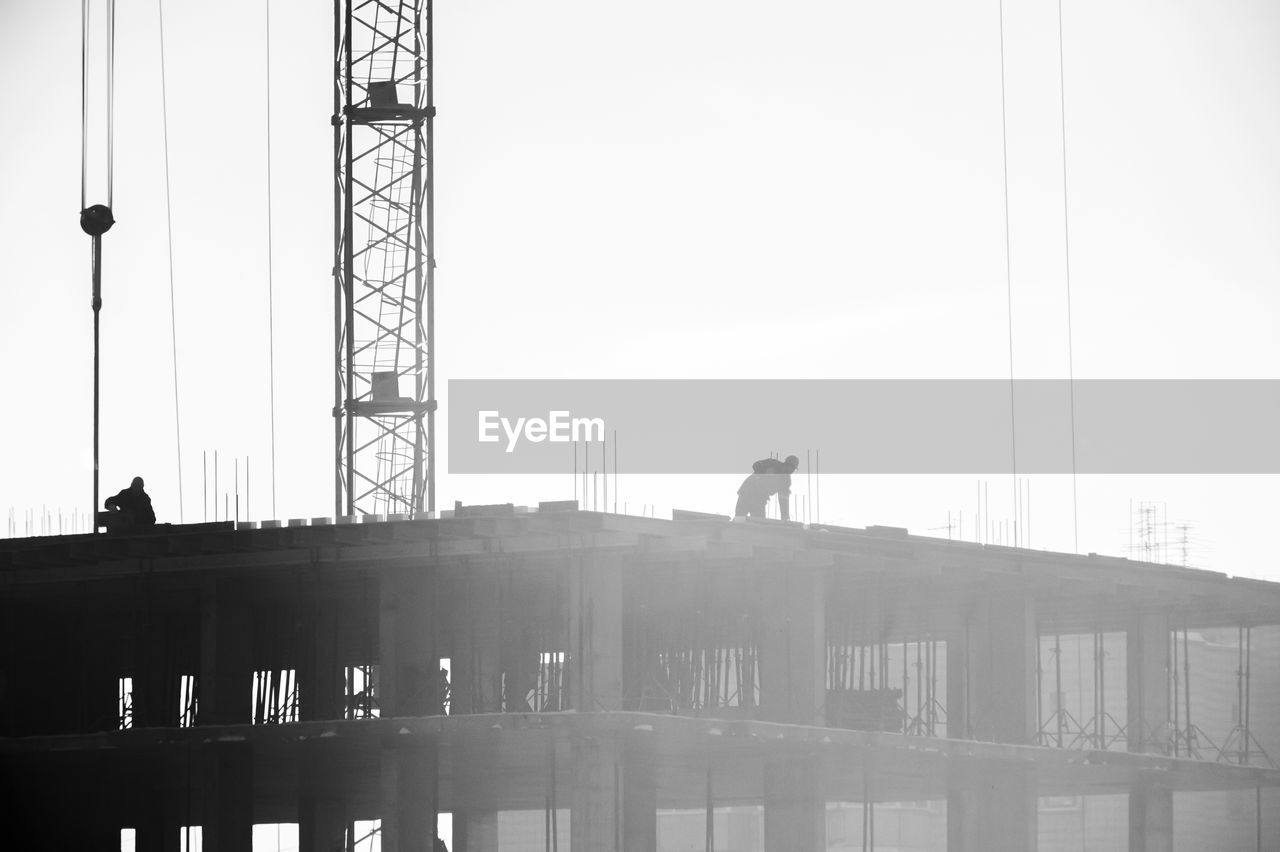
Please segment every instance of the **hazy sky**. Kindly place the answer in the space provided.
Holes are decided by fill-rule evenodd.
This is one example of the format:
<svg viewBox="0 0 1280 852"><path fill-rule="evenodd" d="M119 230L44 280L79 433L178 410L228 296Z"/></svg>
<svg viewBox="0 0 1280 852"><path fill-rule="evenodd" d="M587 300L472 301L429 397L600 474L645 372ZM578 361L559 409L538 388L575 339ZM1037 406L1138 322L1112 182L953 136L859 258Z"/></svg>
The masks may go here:
<svg viewBox="0 0 1280 852"><path fill-rule="evenodd" d="M998 3L508 2L437 3L437 353L442 407L448 378L578 377L831 378L1007 378L1009 374ZM1280 378L1280 7L1268 2L1064 2L1063 14L1074 375L1091 378ZM203 519L201 451L219 450L226 492L232 457L251 458L253 517L270 517L268 396L266 7L262 2L165 2L184 519ZM91 329L88 238L78 228L80 137L80 4L65 0L0 0L0 265L0 352L6 391L0 434L0 510L87 510L91 489ZM322 2L271 3L277 517L327 515L333 506L331 8ZM102 496L143 474L162 520L179 520L157 3L117 0L115 226L104 239ZM1005 9L1014 373L1022 379L1068 375L1057 3L1009 2ZM1165 502L1170 519L1194 523L1192 560L1232 573L1280 578L1270 534L1280 508L1275 477L1081 477L1079 549L1124 554L1130 499ZM823 477L823 520L932 530L963 511L971 539L976 477ZM737 483L733 477L624 477L620 503L729 512ZM561 478L438 477L439 505L569 498L569 471ZM1032 484L1032 546L1072 548L1071 478L1037 477ZM987 478L993 517L1012 516L1008 476ZM796 446L760 448L804 454L804 412L796 412Z"/></svg>

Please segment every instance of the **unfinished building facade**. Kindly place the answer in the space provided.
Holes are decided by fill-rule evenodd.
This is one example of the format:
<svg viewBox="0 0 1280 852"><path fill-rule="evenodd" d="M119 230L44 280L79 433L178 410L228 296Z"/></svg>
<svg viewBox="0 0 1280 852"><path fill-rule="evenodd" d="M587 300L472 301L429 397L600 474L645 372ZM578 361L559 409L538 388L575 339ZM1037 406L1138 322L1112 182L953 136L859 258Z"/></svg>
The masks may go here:
<svg viewBox="0 0 1280 852"><path fill-rule="evenodd" d="M0 541L0 755L5 829L33 838L28 848L117 848L126 829L139 850L179 850L184 827L199 826L204 850L250 850L254 824L294 823L306 852L354 848L361 826L375 826L386 852L431 851L439 813L452 814L452 849L711 850L938 849L989 852L1058 848L1044 805L1085 796L1121 797L1127 811L1125 848L1138 852L1173 851L1180 796L1214 790L1262 804L1280 785L1266 746L1280 733L1276 657L1253 648L1280 620L1280 585L1198 570L917 537L895 528L855 529L677 513L673 521L612 515L546 503L539 511L474 506L437 519L177 526L138 536L66 536ZM890 839L890 803L938 802L938 836ZM1229 672L1206 672L1196 648L1209 628L1240 636ZM1280 849L1280 837L1259 812L1239 815L1241 838ZM1206 689L1228 694L1230 730L1208 730ZM535 812L516 837L503 814Z"/></svg>

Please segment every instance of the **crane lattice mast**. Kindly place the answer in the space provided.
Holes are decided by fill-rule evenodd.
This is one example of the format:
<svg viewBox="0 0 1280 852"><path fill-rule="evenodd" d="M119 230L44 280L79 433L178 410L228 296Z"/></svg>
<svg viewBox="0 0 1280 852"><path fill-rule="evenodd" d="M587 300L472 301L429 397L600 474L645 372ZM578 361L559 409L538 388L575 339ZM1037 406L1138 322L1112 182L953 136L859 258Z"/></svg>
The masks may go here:
<svg viewBox="0 0 1280 852"><path fill-rule="evenodd" d="M433 129L431 0L335 0L334 152L335 156L335 433L336 455L335 510L338 515L412 513L434 509L434 467L433 224Z"/></svg>

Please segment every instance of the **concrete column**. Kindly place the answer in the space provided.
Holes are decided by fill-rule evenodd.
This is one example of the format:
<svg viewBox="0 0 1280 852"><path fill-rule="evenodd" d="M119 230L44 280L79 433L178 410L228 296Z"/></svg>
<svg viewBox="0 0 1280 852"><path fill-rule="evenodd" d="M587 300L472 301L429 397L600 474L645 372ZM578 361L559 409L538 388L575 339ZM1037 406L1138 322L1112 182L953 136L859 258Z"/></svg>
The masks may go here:
<svg viewBox="0 0 1280 852"><path fill-rule="evenodd" d="M1033 598L1021 592L995 591L982 602L967 623L948 636L947 656L948 736L1017 744L1035 743L1038 726L1035 691L1038 638ZM959 762L950 768L948 783L948 852L1024 852L1037 848L1038 783L1033 770L1020 764Z"/></svg>
<svg viewBox="0 0 1280 852"><path fill-rule="evenodd" d="M439 659L435 644L435 573L433 568L416 566L412 568L383 571L380 580L379 649L380 704L383 717L439 715L442 711L439 674Z"/></svg>
<svg viewBox="0 0 1280 852"><path fill-rule="evenodd" d="M134 728L177 726L179 714L179 674L172 665L172 659L175 655L171 643L172 624L152 613L139 632L136 653L136 666L133 681ZM249 686L245 687L245 704L249 704Z"/></svg>
<svg viewBox="0 0 1280 852"><path fill-rule="evenodd" d="M1128 747L1131 752L1167 755L1169 748L1169 719L1168 706L1170 663L1170 640L1168 612L1162 610L1140 612L1134 616L1126 635L1127 722ZM1171 790L1144 780L1130 785L1129 798L1129 852L1170 852L1173 848L1173 798Z"/></svg>
<svg viewBox="0 0 1280 852"><path fill-rule="evenodd" d="M753 808L747 807L733 807L727 815L727 845L729 849L753 850L762 848L761 823L760 813Z"/></svg>
<svg viewBox="0 0 1280 852"><path fill-rule="evenodd" d="M204 852L241 852L252 848L253 798L252 745L246 742L219 742L211 746L205 753L205 775L206 781L202 819L202 840Z"/></svg>
<svg viewBox="0 0 1280 852"><path fill-rule="evenodd" d="M142 795L138 796L134 805L137 815L131 824L135 831L135 852L178 852L180 845L180 823L171 793L157 778L148 779L139 774L134 780Z"/></svg>
<svg viewBox="0 0 1280 852"><path fill-rule="evenodd" d="M1128 747L1131 752L1167 754L1169 749L1170 632L1167 612L1162 611L1142 612L1134 616L1126 635L1127 725Z"/></svg>
<svg viewBox="0 0 1280 852"><path fill-rule="evenodd" d="M624 852L654 852L657 848L657 797L655 768L646 742L632 743L622 746L615 740L580 735L571 742L572 783L570 793L570 842L573 849L608 850L620 849Z"/></svg>
<svg viewBox="0 0 1280 852"><path fill-rule="evenodd" d="M970 633L971 625L966 624L955 627L946 636L946 734L949 739L973 739L969 724Z"/></svg>
<svg viewBox="0 0 1280 852"><path fill-rule="evenodd" d="M88 819L86 814L80 814L73 825L74 836L68 838L67 844L61 848L101 849L112 850L120 847L120 827L106 814L93 819Z"/></svg>
<svg viewBox="0 0 1280 852"><path fill-rule="evenodd" d="M347 821L342 800L305 796L300 799L298 813L299 835L299 852L333 852L345 849Z"/></svg>
<svg viewBox="0 0 1280 852"><path fill-rule="evenodd" d="M325 599L323 588L314 576L308 585L307 591L310 599L305 605L307 609L305 621L311 640L299 674L299 713L302 721L342 719L345 714L344 676L338 654L338 644L336 603Z"/></svg>
<svg viewBox="0 0 1280 852"><path fill-rule="evenodd" d="M455 811L453 815L453 843L450 852L496 852L499 848L499 834L498 811L470 809Z"/></svg>
<svg viewBox="0 0 1280 852"><path fill-rule="evenodd" d="M972 764L965 762L951 767L948 781L947 852L1032 852L1037 848L1038 791L1034 771L1028 767L1001 763Z"/></svg>
<svg viewBox="0 0 1280 852"><path fill-rule="evenodd" d="M570 694L574 709L585 712L622 710L623 693L622 673L623 665L622 570L620 557L610 554L589 553L585 555L582 564L571 570L570 605L570 639L571 645Z"/></svg>
<svg viewBox="0 0 1280 852"><path fill-rule="evenodd" d="M118 729L119 677L127 673L122 671L120 649L115 644L120 641L116 628L118 623L109 618L98 617L88 621L83 637L94 637L83 641L80 650L82 657L81 675L83 687L76 702L82 713L82 732L110 731ZM7 668L7 672L14 673L14 668Z"/></svg>
<svg viewBox="0 0 1280 852"><path fill-rule="evenodd" d="M334 852L345 849L345 835L348 819L343 788L345 779L342 774L340 748L333 740L311 740L299 744L298 771L298 816L300 852Z"/></svg>
<svg viewBox="0 0 1280 852"><path fill-rule="evenodd" d="M455 805L452 818L453 838L452 852L497 852L499 836L499 812L500 796L493 779L501 771L503 748L496 737L486 737L469 741L452 755L451 798Z"/></svg>
<svg viewBox="0 0 1280 852"><path fill-rule="evenodd" d="M578 735L572 740L570 750L571 770L571 782L569 794L570 814L570 844L572 849L611 850L618 848L620 829L619 751L612 740Z"/></svg>
<svg viewBox="0 0 1280 852"><path fill-rule="evenodd" d="M770 721L809 725L824 725L826 696L826 673L824 591L824 576L820 569L780 567L759 573L762 600L766 602L762 617L762 634L759 638L760 690L760 719Z"/></svg>
<svg viewBox="0 0 1280 852"><path fill-rule="evenodd" d="M135 852L175 852L178 848L178 826L168 826L159 812L150 812L139 815L132 825L135 831Z"/></svg>
<svg viewBox="0 0 1280 852"><path fill-rule="evenodd" d="M655 852L657 848L657 793L655 768L651 759L646 759L631 749L624 753L625 759L621 770L622 832L622 852Z"/></svg>
<svg viewBox="0 0 1280 852"><path fill-rule="evenodd" d="M399 744L382 751L380 783L381 791L382 852L433 852L437 821L437 753L435 744Z"/></svg>
<svg viewBox="0 0 1280 852"><path fill-rule="evenodd" d="M200 606L200 668L198 678L199 701L198 724L205 725L249 724L252 719L252 692L253 674L249 593L244 584L232 580L208 578L202 583Z"/></svg>
<svg viewBox="0 0 1280 852"><path fill-rule="evenodd" d="M1015 744L1034 744L1038 727L1035 675L1038 639L1033 598L1019 592L994 592L989 596L977 622L970 625L966 664L968 689L969 729L974 739Z"/></svg>
<svg viewBox="0 0 1280 852"><path fill-rule="evenodd" d="M6 838L19 841L15 847L27 849L45 848L58 849L120 849L120 821L118 815L118 804L101 795L100 788L103 778L97 773L93 773L93 781L89 783L82 781L79 789L63 792L67 797L58 809L54 820L44 826L44 831L33 836L21 834L21 829L6 831ZM68 779L64 779L64 783L75 783Z"/></svg>
<svg viewBox="0 0 1280 852"><path fill-rule="evenodd" d="M1139 783L1131 786L1129 797L1129 852L1173 852L1173 795L1170 789L1147 783Z"/></svg>
<svg viewBox="0 0 1280 852"><path fill-rule="evenodd" d="M819 768L813 759L801 757L767 759L764 769L764 848L772 852L821 852L826 849L826 805L819 775Z"/></svg>
<svg viewBox="0 0 1280 852"><path fill-rule="evenodd" d="M468 578L463 595L466 605L453 625L451 668L451 715L494 712L500 710L501 671L498 598L496 587L484 574Z"/></svg>

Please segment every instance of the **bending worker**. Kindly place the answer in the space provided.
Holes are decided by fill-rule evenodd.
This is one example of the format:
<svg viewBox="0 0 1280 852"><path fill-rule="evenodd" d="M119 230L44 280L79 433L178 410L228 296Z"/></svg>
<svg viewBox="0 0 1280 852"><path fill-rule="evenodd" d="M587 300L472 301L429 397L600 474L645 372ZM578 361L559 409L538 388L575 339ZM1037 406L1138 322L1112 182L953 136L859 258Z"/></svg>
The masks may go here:
<svg viewBox="0 0 1280 852"><path fill-rule="evenodd" d="M735 517L752 517L763 518L769 497L776 493L779 499L781 520L789 520L789 499L792 473L798 468L798 456L790 455L783 461L771 458L759 460L753 464L753 472L742 484L738 490L738 499L735 511Z"/></svg>
<svg viewBox="0 0 1280 852"><path fill-rule="evenodd" d="M144 490L144 480L140 477L134 477L130 487L109 498L105 502L104 524L109 532L127 532L154 526L156 519L150 498Z"/></svg>

